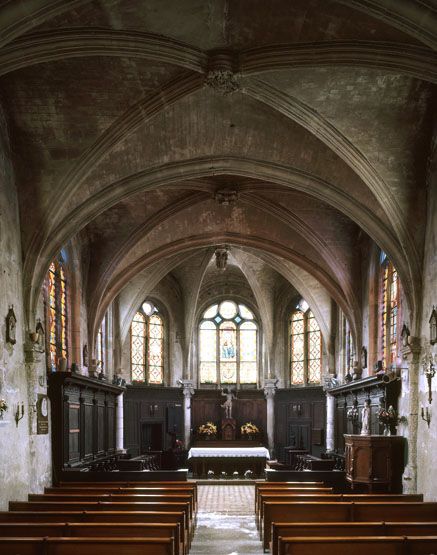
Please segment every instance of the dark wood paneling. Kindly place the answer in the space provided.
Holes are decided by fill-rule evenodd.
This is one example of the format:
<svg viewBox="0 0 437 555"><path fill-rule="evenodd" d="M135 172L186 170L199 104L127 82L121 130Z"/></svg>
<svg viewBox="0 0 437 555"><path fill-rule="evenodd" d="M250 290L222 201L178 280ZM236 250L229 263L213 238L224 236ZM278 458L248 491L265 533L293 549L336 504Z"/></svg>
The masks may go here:
<svg viewBox="0 0 437 555"><path fill-rule="evenodd" d="M383 433L383 425L379 423L378 416L380 409L392 405L397 409L397 403L400 391L400 380L396 380L386 384L377 375L369 378L353 381L349 384L331 389L330 393L335 396L335 451L339 453L344 453L345 445L344 438L344 434L360 434L362 422L362 410L366 399L370 399L370 410L371 416L370 429L372 435L378 435ZM348 419L347 414L355 406L358 411L358 418L355 420Z"/></svg>
<svg viewBox="0 0 437 555"><path fill-rule="evenodd" d="M259 428L261 437L257 438L264 443L266 440L266 404L263 391L259 390L249 390L247 391L239 391L237 399L233 401L232 416L236 421L236 434L237 440L240 436L240 429L242 425L248 422L252 422ZM196 436L196 432L199 426L209 421L213 422L217 427L220 433L221 421L224 416L224 411L221 407L225 400L220 391L212 390L197 390L191 400L192 414L192 424L193 440Z"/></svg>
<svg viewBox="0 0 437 555"><path fill-rule="evenodd" d="M136 385L127 387L124 400L124 428L125 448L130 455L137 456L143 452L144 447L142 439L145 431L144 425L151 427L155 424L162 426L161 446L163 451L170 449L175 438L182 440L184 427L183 414L183 397L181 388L161 387L152 387Z"/></svg>
<svg viewBox="0 0 437 555"><path fill-rule="evenodd" d="M116 398L124 389L104 382L69 373L53 373L49 379L49 395L52 407L52 431L53 471L55 480L62 470L75 467L80 467L89 463L109 456L115 452L115 414Z"/></svg>
<svg viewBox="0 0 437 555"><path fill-rule="evenodd" d="M314 455L319 456L325 446L325 394L321 387L279 389L276 393L275 398L275 456L280 460L286 461L284 447L293 446L298 449L306 449Z"/></svg>

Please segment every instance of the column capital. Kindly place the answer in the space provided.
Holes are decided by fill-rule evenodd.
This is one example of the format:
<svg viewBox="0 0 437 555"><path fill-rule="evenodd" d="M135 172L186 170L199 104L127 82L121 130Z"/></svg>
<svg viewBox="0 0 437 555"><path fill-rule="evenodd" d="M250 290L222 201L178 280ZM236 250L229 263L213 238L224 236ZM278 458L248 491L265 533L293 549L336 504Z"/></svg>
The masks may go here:
<svg viewBox="0 0 437 555"><path fill-rule="evenodd" d="M265 379L264 386L264 394L266 399L273 399L275 395L277 388L277 384L279 380L276 378L267 378L269 379Z"/></svg>
<svg viewBox="0 0 437 555"><path fill-rule="evenodd" d="M190 380L182 379L184 380L178 380L178 382L183 389L183 393L184 397L189 398L195 393L194 383Z"/></svg>

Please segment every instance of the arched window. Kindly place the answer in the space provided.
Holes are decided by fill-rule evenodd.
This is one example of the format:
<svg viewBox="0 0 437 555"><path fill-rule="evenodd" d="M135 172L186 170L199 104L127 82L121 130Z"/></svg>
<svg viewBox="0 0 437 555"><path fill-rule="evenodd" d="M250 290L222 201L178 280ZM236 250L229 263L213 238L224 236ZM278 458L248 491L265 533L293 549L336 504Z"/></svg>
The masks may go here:
<svg viewBox="0 0 437 555"><path fill-rule="evenodd" d="M132 382L138 382L158 385L163 384L164 378L164 323L157 307L151 301L145 301L135 315L131 325L130 335L131 337L131 370Z"/></svg>
<svg viewBox="0 0 437 555"><path fill-rule="evenodd" d="M227 299L219 304L212 305L204 312L199 328L199 375L201 384L256 384L258 372L257 360L258 342L258 328L253 313L243 304L238 304Z"/></svg>
<svg viewBox="0 0 437 555"><path fill-rule="evenodd" d="M321 381L321 355L322 345L320 329L316 320L310 309L304 311L299 308L292 312L290 320L290 377L291 385L319 384Z"/></svg>
<svg viewBox="0 0 437 555"><path fill-rule="evenodd" d="M53 372L57 370L59 366L59 360L62 358L68 359L68 306L67 302L68 296L68 287L63 259L60 256L52 262L46 277L46 311L48 335L48 364L49 370Z"/></svg>
<svg viewBox="0 0 437 555"><path fill-rule="evenodd" d="M380 338L380 353L384 368L388 368L396 362L398 342L399 292L399 283L397 271L391 261L388 259L386 254L381 252L381 283Z"/></svg>

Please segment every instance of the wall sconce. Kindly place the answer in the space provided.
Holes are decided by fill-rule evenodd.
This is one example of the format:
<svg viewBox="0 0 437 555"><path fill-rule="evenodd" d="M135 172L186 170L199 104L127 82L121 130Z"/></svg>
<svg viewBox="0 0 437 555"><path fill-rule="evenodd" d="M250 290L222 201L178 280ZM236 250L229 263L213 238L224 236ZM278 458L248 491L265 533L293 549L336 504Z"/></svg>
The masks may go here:
<svg viewBox="0 0 437 555"><path fill-rule="evenodd" d="M429 428L431 420L431 412L427 406L424 410L424 407L422 407L421 410L421 418L427 423L428 427Z"/></svg>
<svg viewBox="0 0 437 555"><path fill-rule="evenodd" d="M428 401L430 405L432 402L432 379L434 378L435 374L435 369L432 358L430 357L425 361L424 372L427 379L428 385Z"/></svg>
<svg viewBox="0 0 437 555"><path fill-rule="evenodd" d="M16 425L18 428L18 423L24 416L24 404L22 401L21 406L21 411L20 409L20 405L18 402L17 407L15 413L15 419Z"/></svg>

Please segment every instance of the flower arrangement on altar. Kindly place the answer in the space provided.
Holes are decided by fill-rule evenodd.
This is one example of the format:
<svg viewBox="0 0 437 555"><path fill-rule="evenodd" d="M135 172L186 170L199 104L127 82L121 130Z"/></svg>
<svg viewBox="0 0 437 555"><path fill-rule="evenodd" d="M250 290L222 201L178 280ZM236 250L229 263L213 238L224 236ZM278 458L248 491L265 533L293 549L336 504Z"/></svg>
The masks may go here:
<svg viewBox="0 0 437 555"><path fill-rule="evenodd" d="M378 416L379 421L385 425L396 425L398 422L398 417L396 412L392 405L390 405L388 409L380 409Z"/></svg>
<svg viewBox="0 0 437 555"><path fill-rule="evenodd" d="M254 424L250 422L249 422L241 426L241 435L244 436L252 437L259 433L259 431L258 427Z"/></svg>
<svg viewBox="0 0 437 555"><path fill-rule="evenodd" d="M205 437L210 438L216 435L217 433L217 426L215 425L211 422L207 422L206 424L202 424L198 429L198 434Z"/></svg>
<svg viewBox="0 0 437 555"><path fill-rule="evenodd" d="M392 431L391 427L397 425L399 421L397 414L395 410L391 404L388 409L381 408L379 412L378 417L379 421L384 425L384 430L383 435L388 436L392 435Z"/></svg>

